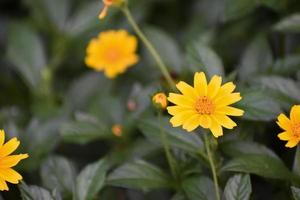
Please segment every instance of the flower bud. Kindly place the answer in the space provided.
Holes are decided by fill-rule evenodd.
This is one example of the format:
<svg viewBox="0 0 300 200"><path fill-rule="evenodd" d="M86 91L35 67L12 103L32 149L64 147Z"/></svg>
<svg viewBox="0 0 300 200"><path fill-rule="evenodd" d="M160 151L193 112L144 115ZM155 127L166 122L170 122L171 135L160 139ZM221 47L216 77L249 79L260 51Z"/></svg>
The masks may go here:
<svg viewBox="0 0 300 200"><path fill-rule="evenodd" d="M103 0L104 6L104 7L100 13L99 15L99 19L104 19L106 17L109 7L113 6L118 7L119 7L126 1L124 0Z"/></svg>
<svg viewBox="0 0 300 200"><path fill-rule="evenodd" d="M122 135L122 126L120 124L116 124L112 126L112 133L117 137L121 137Z"/></svg>
<svg viewBox="0 0 300 200"><path fill-rule="evenodd" d="M166 97L165 93L161 93L163 92L159 93L158 93L153 96L152 100L155 106L159 107L161 109L166 109L167 105L168 105L167 96Z"/></svg>

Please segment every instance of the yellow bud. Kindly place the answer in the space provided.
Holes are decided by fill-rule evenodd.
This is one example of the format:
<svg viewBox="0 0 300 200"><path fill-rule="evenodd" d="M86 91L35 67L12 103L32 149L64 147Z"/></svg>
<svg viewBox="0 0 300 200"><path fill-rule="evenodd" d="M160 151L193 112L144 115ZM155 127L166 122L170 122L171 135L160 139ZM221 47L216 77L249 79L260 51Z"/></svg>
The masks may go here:
<svg viewBox="0 0 300 200"><path fill-rule="evenodd" d="M122 135L122 126L120 124L116 124L112 126L112 133L117 137L121 137Z"/></svg>
<svg viewBox="0 0 300 200"><path fill-rule="evenodd" d="M109 7L113 6L118 7L119 7L126 1L124 0L103 0L104 6L104 7L100 13L99 15L99 19L104 19L106 16L108 12Z"/></svg>
<svg viewBox="0 0 300 200"><path fill-rule="evenodd" d="M159 93L158 93L153 96L152 100L154 104L160 108L164 109L166 108L168 104L167 97L165 94L166 93L161 93L163 92Z"/></svg>

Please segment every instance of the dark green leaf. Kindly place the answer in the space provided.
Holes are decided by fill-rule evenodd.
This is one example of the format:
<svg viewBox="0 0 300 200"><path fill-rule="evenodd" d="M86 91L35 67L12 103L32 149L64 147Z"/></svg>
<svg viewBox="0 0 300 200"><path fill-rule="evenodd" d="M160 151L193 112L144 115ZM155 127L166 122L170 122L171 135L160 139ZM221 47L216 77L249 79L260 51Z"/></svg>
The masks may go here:
<svg viewBox="0 0 300 200"><path fill-rule="evenodd" d="M44 186L53 190L55 189L65 193L72 194L75 188L75 169L72 163L65 158L63 157L58 156L54 156L47 159L43 164L41 168L41 176Z"/></svg>
<svg viewBox="0 0 300 200"><path fill-rule="evenodd" d="M53 197L50 192L43 188L36 186L28 186L24 183L23 183L19 185L19 187L21 194L22 200L60 200Z"/></svg>
<svg viewBox="0 0 300 200"><path fill-rule="evenodd" d="M300 56L296 54L294 55L287 55L286 57L276 60L274 64L271 66L269 70L271 74L289 75L292 75L300 69Z"/></svg>
<svg viewBox="0 0 300 200"><path fill-rule="evenodd" d="M246 173L250 173L267 178L280 179L285 180L289 180L296 179L283 163L282 161L270 156L266 155L247 154L249 155L245 155L237 157L233 159L223 166L222 170L225 171L241 172Z"/></svg>
<svg viewBox="0 0 300 200"><path fill-rule="evenodd" d="M100 190L104 185L106 174L108 167L108 163L104 160L100 160L100 161L90 164L83 169L78 176L76 182L76 196L78 200L90 200L94 198L95 196Z"/></svg>
<svg viewBox="0 0 300 200"><path fill-rule="evenodd" d="M283 19L277 23L274 27L275 30L285 32L294 32L299 33L300 31L300 15L298 12L297 14L293 14Z"/></svg>
<svg viewBox="0 0 300 200"><path fill-rule="evenodd" d="M140 189L144 190L157 188L161 188L170 187L170 181L169 183L170 178L159 168L151 164L141 160L140 160L125 164L114 170L108 177L108 184L110 185L128 188Z"/></svg>
<svg viewBox="0 0 300 200"><path fill-rule="evenodd" d="M161 134L161 129L165 135L166 134L167 139L170 145L177 148L181 149L185 151L195 153L199 152L199 150L203 149L203 143L201 139L196 134L192 133L188 133L178 128L173 128L167 118L162 118L161 122L158 121L158 119L153 117L148 117L140 121L139 126L140 129L147 138L151 141L158 143L160 143L162 135ZM160 123L162 127L160 129Z"/></svg>
<svg viewBox="0 0 300 200"><path fill-rule="evenodd" d="M217 75L224 76L224 67L222 61L218 55L209 47L205 45L198 41L199 42L194 42L188 46L187 51L187 59L189 66L193 72L202 71L203 71L210 77L214 76L212 75Z"/></svg>
<svg viewBox="0 0 300 200"><path fill-rule="evenodd" d="M237 19L245 16L252 12L256 7L257 5L257 1L249 0L225 0L225 21L228 21Z"/></svg>
<svg viewBox="0 0 300 200"><path fill-rule="evenodd" d="M11 61L16 69L20 74L29 87L36 89L41 79L42 74L42 70L46 67L46 60L42 42L40 40L36 32L30 27L23 24L14 24L10 27L9 34L7 52L8 59Z"/></svg>
<svg viewBox="0 0 300 200"><path fill-rule="evenodd" d="M199 177L190 178L184 181L182 185L185 193L189 200L214 200L215 198L215 194L214 185L212 181L212 180L207 177L203 176Z"/></svg>
<svg viewBox="0 0 300 200"><path fill-rule="evenodd" d="M300 200L300 189L293 186L291 188L294 200Z"/></svg>
<svg viewBox="0 0 300 200"><path fill-rule="evenodd" d="M227 183L224 190L224 195L226 200L249 200L252 191L251 182L249 175L245 175L239 174L240 175L236 175L230 178Z"/></svg>

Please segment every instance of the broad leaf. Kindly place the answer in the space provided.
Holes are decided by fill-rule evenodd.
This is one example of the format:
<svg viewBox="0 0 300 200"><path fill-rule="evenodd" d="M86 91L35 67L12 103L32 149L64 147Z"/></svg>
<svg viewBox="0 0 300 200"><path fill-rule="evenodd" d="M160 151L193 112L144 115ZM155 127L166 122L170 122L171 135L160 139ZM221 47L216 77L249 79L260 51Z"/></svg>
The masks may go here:
<svg viewBox="0 0 300 200"><path fill-rule="evenodd" d="M300 69L300 56L297 54L293 54L295 55L288 55L283 58L282 58L275 60L275 61L268 70L269 73L273 74L288 75L292 75Z"/></svg>
<svg viewBox="0 0 300 200"><path fill-rule="evenodd" d="M144 190L158 188L163 188L170 187L170 181L169 183L170 178L159 168L151 164L141 160L138 160L133 162L125 164L114 170L108 177L107 183L110 185L128 188L140 189Z"/></svg>
<svg viewBox="0 0 300 200"><path fill-rule="evenodd" d="M36 186L29 186L24 183L23 183L19 185L19 187L21 194L22 200L60 200L60 198L55 198L54 195L53 197L49 191L43 188Z"/></svg>
<svg viewBox="0 0 300 200"><path fill-rule="evenodd" d="M283 19L277 23L274 27L275 30L285 32L294 32L299 33L300 31L300 13L295 13L297 14L293 14Z"/></svg>
<svg viewBox="0 0 300 200"><path fill-rule="evenodd" d="M293 186L292 185L291 189L294 200L300 200L300 189Z"/></svg>
<svg viewBox="0 0 300 200"><path fill-rule="evenodd" d="M189 200L214 200L215 198L215 193L214 186L212 180L207 177L203 176L199 177L190 178L184 181L182 185L185 193Z"/></svg>
<svg viewBox="0 0 300 200"><path fill-rule="evenodd" d="M239 172L255 174L262 177L276 179L288 180L292 180L296 179L283 163L282 161L270 156L266 155L247 154L249 155L245 155L234 158L226 164L225 164L222 169L224 171L228 171Z"/></svg>
<svg viewBox="0 0 300 200"><path fill-rule="evenodd" d="M76 196L78 200L90 200L94 198L95 196L100 190L104 185L106 174L108 167L108 163L104 160L100 160L100 161L90 164L83 169L78 176L76 182Z"/></svg>
<svg viewBox="0 0 300 200"><path fill-rule="evenodd" d="M161 143L162 134L165 134L169 145L183 150L189 152L196 153L204 147L203 144L202 140L194 133L188 133L178 128L173 128L170 123L168 118L162 118L160 122L159 122L157 118L151 117L150 117L142 119L139 124L139 128L142 132L149 140L157 143Z"/></svg>
<svg viewBox="0 0 300 200"><path fill-rule="evenodd" d="M240 175L235 175L229 179L225 187L224 192L224 196L226 200L249 200L252 191L251 182L249 175L245 175L239 174Z"/></svg>

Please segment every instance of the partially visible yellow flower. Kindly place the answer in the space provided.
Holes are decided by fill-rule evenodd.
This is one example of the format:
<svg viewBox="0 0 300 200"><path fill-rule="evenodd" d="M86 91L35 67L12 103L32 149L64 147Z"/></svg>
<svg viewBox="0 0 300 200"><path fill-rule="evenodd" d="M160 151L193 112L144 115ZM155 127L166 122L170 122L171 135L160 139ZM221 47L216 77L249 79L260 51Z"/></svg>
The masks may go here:
<svg viewBox="0 0 300 200"><path fill-rule="evenodd" d="M184 82L180 81L176 86L182 94L169 93L168 100L177 105L173 106L169 106L167 109L169 114L173 115L170 121L174 127L183 126L183 128L189 132L193 131L199 126L200 126L206 129L210 129L215 138L223 135L223 131L222 127L229 129L231 129L238 125L227 116L242 116L244 112L243 110L232 107L230 105L241 100L240 93L233 93L235 86L231 81L223 85L222 86L222 77L214 75L208 84L205 75L202 71L201 73L195 73L194 78L194 87L191 86Z"/></svg>
<svg viewBox="0 0 300 200"><path fill-rule="evenodd" d="M103 32L99 34L98 38L93 39L89 44L87 48L87 55L85 59L86 65L98 71L104 71L106 76L110 78L115 78L119 74L124 72L131 66L137 63L139 59L137 54L135 53L137 49L137 40L135 36L130 36L126 30L119 30L117 31L113 30Z"/></svg>
<svg viewBox="0 0 300 200"><path fill-rule="evenodd" d="M300 140L300 105L296 105L294 106L293 106L290 112L290 119L284 114L280 114L277 119L277 124L285 131L277 135L279 138L284 141L288 141L286 145L284 146L291 148L295 147L299 142Z"/></svg>
<svg viewBox="0 0 300 200"><path fill-rule="evenodd" d="M122 136L122 126L120 124L116 124L112 126L112 132L115 136L120 137Z"/></svg>
<svg viewBox="0 0 300 200"><path fill-rule="evenodd" d="M12 183L13 184L17 184L22 180L22 176L19 173L12 169L12 167L13 167L19 163L19 161L28 157L28 154L9 155L12 153L16 150L20 143L21 142L16 139L18 138L13 138L6 143L4 143L5 141L5 132L2 130L0 130L0 190L3 191L8 191L9 189L6 182Z"/></svg>
<svg viewBox="0 0 300 200"><path fill-rule="evenodd" d="M155 94L152 99L153 103L157 106L162 109L166 109L166 108L168 104L167 97L165 93L160 92L160 93Z"/></svg>
<svg viewBox="0 0 300 200"><path fill-rule="evenodd" d="M123 2L124 4L124 0L103 0L104 6L104 7L100 13L99 15L99 19L102 19L106 17L108 10L110 6L118 6L122 5Z"/></svg>

